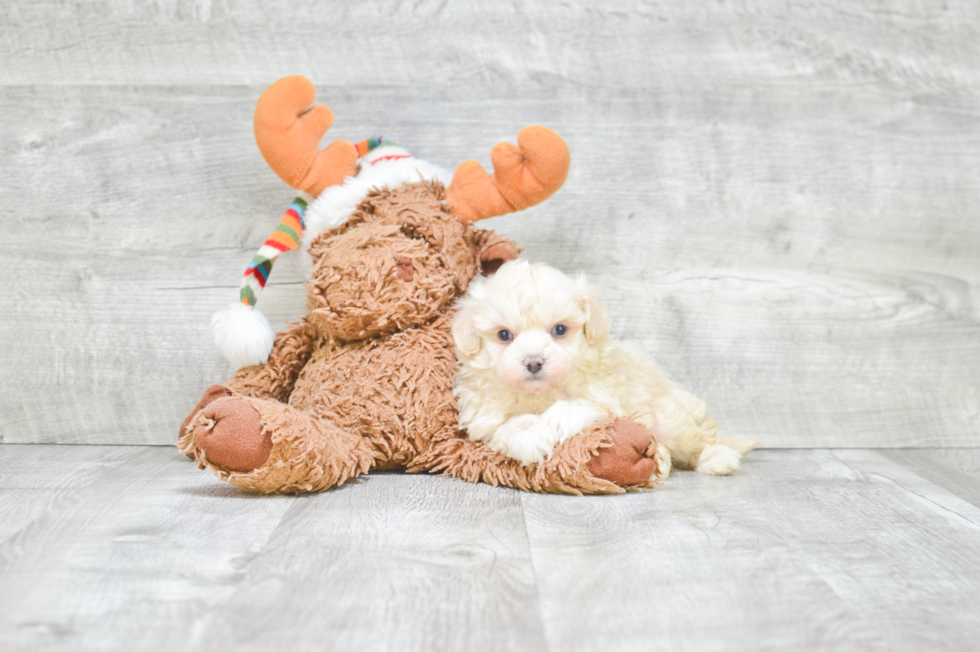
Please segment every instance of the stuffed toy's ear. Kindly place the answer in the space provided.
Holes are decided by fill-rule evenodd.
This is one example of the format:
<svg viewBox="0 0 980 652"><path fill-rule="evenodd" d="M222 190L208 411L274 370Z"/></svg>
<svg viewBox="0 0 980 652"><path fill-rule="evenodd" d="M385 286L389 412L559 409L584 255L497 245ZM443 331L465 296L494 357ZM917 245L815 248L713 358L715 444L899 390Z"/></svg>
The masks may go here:
<svg viewBox="0 0 980 652"><path fill-rule="evenodd" d="M516 243L501 235L497 234L492 231L475 229L472 233L474 245L482 276L489 276L495 274L501 265L509 261L517 259L522 249Z"/></svg>
<svg viewBox="0 0 980 652"><path fill-rule="evenodd" d="M480 255L481 275L488 276L495 274L500 267L507 262L518 258L519 252L516 246L509 242L504 242L491 245L483 250Z"/></svg>
<svg viewBox="0 0 980 652"><path fill-rule="evenodd" d="M458 300L457 304L458 308L452 320L452 333L455 344L459 351L467 357L471 357L479 353L482 347L482 341L477 323L478 319L481 314L485 292L482 280L477 280L471 285L469 294Z"/></svg>

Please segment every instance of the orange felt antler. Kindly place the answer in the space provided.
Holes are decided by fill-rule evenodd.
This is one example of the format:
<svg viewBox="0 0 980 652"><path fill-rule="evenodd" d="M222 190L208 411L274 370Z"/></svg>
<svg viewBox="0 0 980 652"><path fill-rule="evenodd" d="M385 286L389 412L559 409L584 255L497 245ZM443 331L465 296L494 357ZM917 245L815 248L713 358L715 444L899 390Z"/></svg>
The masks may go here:
<svg viewBox="0 0 980 652"><path fill-rule="evenodd" d="M254 128L257 145L270 168L291 187L305 191L316 197L327 187L341 183L345 177L353 175L358 153L352 143L342 140L336 140L323 150L319 150L320 140L333 123L333 114L327 106L319 104L310 106L316 96L314 84L304 77L296 75L281 79L270 86L259 99L254 114Z"/></svg>
<svg viewBox="0 0 980 652"><path fill-rule="evenodd" d="M567 177L570 160L568 146L553 130L539 126L530 126L521 130L518 136L518 146L508 143L499 143L492 149L491 158L494 168L493 176L488 175L477 161L466 161L457 168L446 194L446 199L455 217L462 222L472 222L525 209L544 201L559 189Z"/></svg>

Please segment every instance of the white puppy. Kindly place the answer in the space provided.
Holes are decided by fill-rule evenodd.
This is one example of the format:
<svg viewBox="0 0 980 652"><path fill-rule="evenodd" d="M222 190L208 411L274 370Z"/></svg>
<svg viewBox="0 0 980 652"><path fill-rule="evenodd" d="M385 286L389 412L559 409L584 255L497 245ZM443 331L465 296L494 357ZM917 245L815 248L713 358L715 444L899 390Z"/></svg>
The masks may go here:
<svg viewBox="0 0 980 652"><path fill-rule="evenodd" d="M451 326L459 362L454 393L460 406L459 422L473 440L484 441L495 450L527 464L542 463L560 442L577 434L596 421L609 417L630 419L653 431L662 453L665 447L676 468L694 468L705 474L726 475L738 468L742 455L758 444L755 437L717 436L717 424L707 416L704 402L670 381L635 348L608 339L609 320L606 311L595 300L582 275L575 280L546 265L517 260L503 264L493 277L476 280L459 303ZM657 475L666 475L669 463Z"/></svg>

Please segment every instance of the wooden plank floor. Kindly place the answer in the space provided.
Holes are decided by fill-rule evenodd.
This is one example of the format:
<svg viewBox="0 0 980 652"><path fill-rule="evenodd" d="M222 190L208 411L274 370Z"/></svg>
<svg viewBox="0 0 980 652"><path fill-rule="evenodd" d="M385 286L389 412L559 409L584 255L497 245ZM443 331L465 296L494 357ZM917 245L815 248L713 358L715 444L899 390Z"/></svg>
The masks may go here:
<svg viewBox="0 0 980 652"><path fill-rule="evenodd" d="M681 471L655 491L612 497L566 497L528 494L437 477L379 473L325 494L302 497L257 497L240 494L167 447L0 445L0 650L137 650L272 649L291 650L976 650L980 620L980 450L760 450L750 455L738 476L718 479Z"/></svg>

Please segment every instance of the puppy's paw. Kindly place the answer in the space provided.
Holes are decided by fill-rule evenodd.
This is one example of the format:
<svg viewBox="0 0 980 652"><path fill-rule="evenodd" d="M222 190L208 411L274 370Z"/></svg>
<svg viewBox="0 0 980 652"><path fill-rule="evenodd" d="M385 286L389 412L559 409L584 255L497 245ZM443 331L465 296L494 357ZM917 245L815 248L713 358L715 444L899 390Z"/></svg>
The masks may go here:
<svg viewBox="0 0 980 652"><path fill-rule="evenodd" d="M671 455L668 449L662 444L658 443L656 459L657 464L654 476L656 480L665 480L670 474L672 463Z"/></svg>
<svg viewBox="0 0 980 652"><path fill-rule="evenodd" d="M573 436L580 434L583 429L606 416L603 412L587 401L575 400L561 400L556 402L540 416L557 434L559 443Z"/></svg>
<svg viewBox="0 0 980 652"><path fill-rule="evenodd" d="M729 475L739 467L742 456L739 452L728 446L721 444L712 444L705 447L701 452L696 469L699 473L711 475Z"/></svg>
<svg viewBox="0 0 980 652"><path fill-rule="evenodd" d="M493 450L519 461L526 465L540 464L550 457L557 442L557 432L538 415L528 414L513 418L506 423L487 443Z"/></svg>

